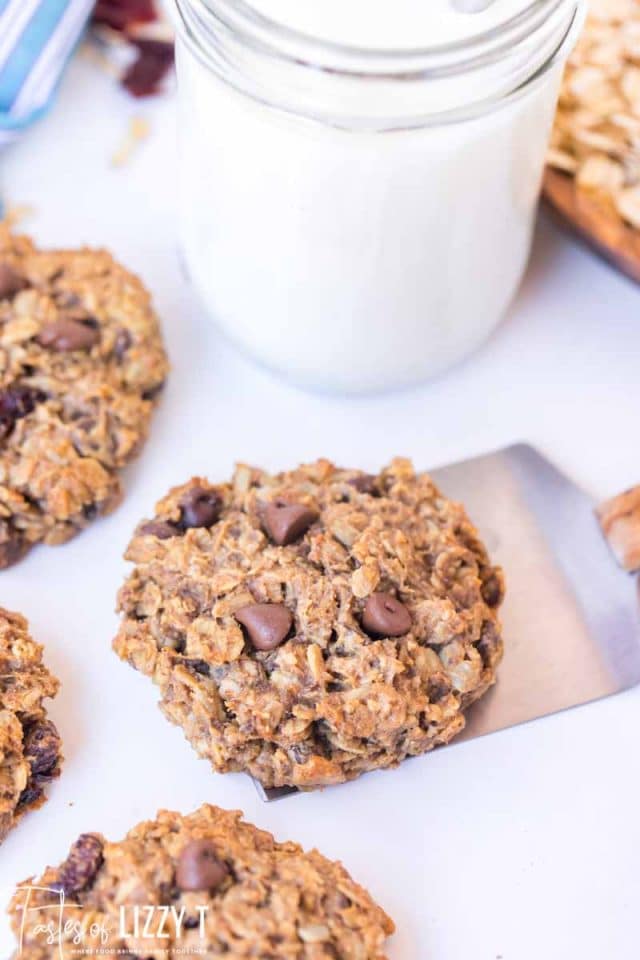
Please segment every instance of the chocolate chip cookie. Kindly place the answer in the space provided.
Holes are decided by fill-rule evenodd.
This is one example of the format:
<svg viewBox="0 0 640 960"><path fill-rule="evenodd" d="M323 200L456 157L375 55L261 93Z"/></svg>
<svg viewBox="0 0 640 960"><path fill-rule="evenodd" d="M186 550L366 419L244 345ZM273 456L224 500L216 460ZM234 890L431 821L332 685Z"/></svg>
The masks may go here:
<svg viewBox="0 0 640 960"><path fill-rule="evenodd" d="M241 820L241 814L206 805L188 816L162 810L155 821L146 821L133 828L121 842L111 844L98 834L83 834L72 846L67 859L58 867L49 867L37 881L27 881L15 894L10 909L13 931L23 939L20 960L58 960L60 951L88 955L126 956L130 960L190 956L284 960L383 960L384 940L394 931L393 923L363 888L354 882L340 863L328 861L315 850L306 854L296 842L277 843L272 836ZM63 932L60 944L47 937L46 919ZM61 891L66 901L60 925Z"/></svg>
<svg viewBox="0 0 640 960"><path fill-rule="evenodd" d="M136 566L118 595L123 620L113 646L120 657L153 679L160 689L162 710L170 720L181 725L195 749L219 771L247 771L267 786L310 787L344 781L372 769L390 766L448 741L464 727L464 710L492 685L503 648L497 613L503 594L502 572L493 566L462 506L445 499L426 474L416 474L407 460L397 459L375 476L338 468L325 460L274 476L240 465L231 483L215 485L200 477L174 489L157 504L156 516L139 524L126 555Z"/></svg>
<svg viewBox="0 0 640 960"><path fill-rule="evenodd" d="M59 683L42 663L43 648L29 636L27 621L20 615L0 608L0 843L24 812L42 805L45 799L44 786L59 774L62 757L60 737L54 724L47 718L43 701L57 694Z"/></svg>
<svg viewBox="0 0 640 960"><path fill-rule="evenodd" d="M156 317L148 294L138 279L114 261L106 251L88 249L39 252L27 237L12 235L6 225L0 223L0 569L18 561L36 541L55 545L68 540L98 515L109 512L120 499L119 471L138 451L147 433L154 402L166 376L167 364Z"/></svg>

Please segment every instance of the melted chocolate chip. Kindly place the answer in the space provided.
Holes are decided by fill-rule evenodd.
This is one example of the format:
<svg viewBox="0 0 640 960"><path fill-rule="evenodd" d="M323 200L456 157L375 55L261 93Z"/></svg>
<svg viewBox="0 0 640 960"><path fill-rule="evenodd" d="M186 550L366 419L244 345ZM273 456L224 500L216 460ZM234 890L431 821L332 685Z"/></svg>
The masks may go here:
<svg viewBox="0 0 640 960"><path fill-rule="evenodd" d="M209 528L219 519L222 503L220 496L214 491L195 487L187 492L181 500L181 519L180 524L183 529L204 527Z"/></svg>
<svg viewBox="0 0 640 960"><path fill-rule="evenodd" d="M363 474L349 480L348 484L353 487L359 492L365 494L373 496L380 496L380 492L377 488L376 483L378 478L375 475Z"/></svg>
<svg viewBox="0 0 640 960"><path fill-rule="evenodd" d="M0 392L0 440L9 436L13 430L17 420L23 418L33 411L38 403L43 402L46 398L43 392L32 387L18 384Z"/></svg>
<svg viewBox="0 0 640 960"><path fill-rule="evenodd" d="M28 286L28 282L12 267L8 263L0 261L0 300L5 299L11 299L19 292Z"/></svg>
<svg viewBox="0 0 640 960"><path fill-rule="evenodd" d="M409 632L412 624L411 617L407 608L392 593L380 593L371 594L366 601L362 617L362 626L369 635L376 636L399 637Z"/></svg>
<svg viewBox="0 0 640 960"><path fill-rule="evenodd" d="M211 891L216 889L222 884L229 874L229 870L226 864L218 857L216 848L211 841L203 839L192 841L185 846L180 854L176 870L176 885L183 891Z"/></svg>
<svg viewBox="0 0 640 960"><path fill-rule="evenodd" d="M101 839L93 834L82 834L72 846L68 856L59 869L55 885L57 889L62 889L67 897L76 895L91 887L103 862L103 845Z"/></svg>
<svg viewBox="0 0 640 960"><path fill-rule="evenodd" d="M42 346L55 352L68 352L89 350L101 340L99 330L87 323L81 321L69 319L59 319L45 325L35 339Z"/></svg>
<svg viewBox="0 0 640 960"><path fill-rule="evenodd" d="M243 607L235 612L235 617L245 628L253 647L260 651L271 651L283 642L291 629L293 622L293 617L290 611L282 604L257 603Z"/></svg>
<svg viewBox="0 0 640 960"><path fill-rule="evenodd" d="M157 520L153 520L142 524L138 529L138 535L153 536L161 540L168 539L179 535L180 531L175 525L167 521Z"/></svg>
<svg viewBox="0 0 640 960"><path fill-rule="evenodd" d="M187 658L182 661L187 668L194 673L203 676L210 676L210 666L208 662L202 659L191 659Z"/></svg>
<svg viewBox="0 0 640 960"><path fill-rule="evenodd" d="M301 504L289 503L276 501L267 505L264 514L264 526L271 540L278 545L289 545L299 539L318 518L317 512Z"/></svg>

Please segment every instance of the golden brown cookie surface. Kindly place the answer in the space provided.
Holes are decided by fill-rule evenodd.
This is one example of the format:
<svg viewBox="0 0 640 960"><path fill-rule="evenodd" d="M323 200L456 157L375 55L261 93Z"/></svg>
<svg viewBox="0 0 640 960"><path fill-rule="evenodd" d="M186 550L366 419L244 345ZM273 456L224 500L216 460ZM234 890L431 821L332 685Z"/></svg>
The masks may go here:
<svg viewBox="0 0 640 960"><path fill-rule="evenodd" d="M156 820L144 822L133 828L121 842L111 843L99 834L84 834L72 845L68 858L58 867L49 867L39 879L25 884L49 889L29 893L28 911L23 913L28 890L18 889L10 909L13 931L22 938L22 960L58 960L61 948L73 950L73 937L79 929L86 932L75 948L88 957L99 948L102 956L135 958L220 957L230 960L253 957L268 960L384 960L384 941L394 931L393 923L363 888L354 882L340 863L329 861L316 851L305 852L296 842L277 843L271 835L241 820L241 814L206 805L188 816L161 810ZM42 926L46 916L59 928L60 889L66 901L62 944L48 942Z"/></svg>
<svg viewBox="0 0 640 960"><path fill-rule="evenodd" d="M503 650L497 614L503 591L501 571L493 567L462 507L443 498L427 475L416 475L408 461L398 459L375 477L337 468L325 460L275 476L240 465L231 483L215 485L199 477L172 491L158 504L155 518L139 525L126 555L136 566L118 596L123 622L113 646L120 657L153 679L161 691L161 707L169 719L182 726L193 747L219 771L243 770L268 786L316 786L351 779L368 770L390 766L448 741L465 726L463 710L491 686Z"/></svg>
<svg viewBox="0 0 640 960"><path fill-rule="evenodd" d="M6 225L0 223L0 569L17 561L37 541L55 544L66 541L98 515L111 511L120 498L119 471L137 452L146 437L155 398L165 380L167 365L157 320L148 294L138 279L114 261L105 250L38 251L27 237L12 235Z"/></svg>
<svg viewBox="0 0 640 960"><path fill-rule="evenodd" d="M0 843L24 812L44 803L44 785L59 775L62 756L60 739L55 726L47 717L43 701L56 695L59 684L42 662L43 648L29 636L27 621L20 615L0 608Z"/></svg>

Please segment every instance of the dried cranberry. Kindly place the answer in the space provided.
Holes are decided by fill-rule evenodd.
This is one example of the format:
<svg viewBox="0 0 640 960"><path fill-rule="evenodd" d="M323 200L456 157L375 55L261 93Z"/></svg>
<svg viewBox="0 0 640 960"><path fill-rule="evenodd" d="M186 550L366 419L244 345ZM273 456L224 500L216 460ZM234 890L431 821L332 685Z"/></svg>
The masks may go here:
<svg viewBox="0 0 640 960"><path fill-rule="evenodd" d="M41 402L46 398L43 392L30 386L16 385L0 392L0 440L8 437L12 431L17 420L26 416L34 410L37 403Z"/></svg>
<svg viewBox="0 0 640 960"><path fill-rule="evenodd" d="M16 809L21 811L28 807L38 804L38 803L43 795L43 789L41 785L30 780L29 780L26 787L24 788L19 797Z"/></svg>
<svg viewBox="0 0 640 960"><path fill-rule="evenodd" d="M493 572L488 577L482 585L481 590L482 597L486 604L491 607L497 607L501 602L503 598L503 590L501 578L497 573Z"/></svg>
<svg viewBox="0 0 640 960"><path fill-rule="evenodd" d="M4 569L12 565L22 558L29 548L29 543L24 538L22 534L18 531L9 523L4 519L0 521L0 569Z"/></svg>
<svg viewBox="0 0 640 960"><path fill-rule="evenodd" d="M25 729L24 736L24 754L30 766L32 777L45 781L55 776L59 762L61 742L57 729L51 721L42 721L33 724Z"/></svg>
<svg viewBox="0 0 640 960"><path fill-rule="evenodd" d="M144 97L157 93L162 81L172 67L174 60L174 47L172 42L154 39L136 38L131 41L138 51L137 58L126 71L122 79L123 86L135 97Z"/></svg>
<svg viewBox="0 0 640 960"><path fill-rule="evenodd" d="M133 24L152 22L158 18L153 0L98 0L95 6L92 17L95 22L104 24L116 30L122 31Z"/></svg>
<svg viewBox="0 0 640 960"><path fill-rule="evenodd" d="M41 721L25 725L24 729L23 746L24 755L30 767L30 773L27 783L20 796L18 803L18 808L25 808L38 802L43 795L43 786L59 774L59 764L61 752L61 746L59 734L54 724L49 721Z"/></svg>
<svg viewBox="0 0 640 960"><path fill-rule="evenodd" d="M68 856L58 871L58 878L55 884L56 888L63 890L66 896L75 895L91 887L103 862L103 844L101 839L93 834L82 834L72 846Z"/></svg>

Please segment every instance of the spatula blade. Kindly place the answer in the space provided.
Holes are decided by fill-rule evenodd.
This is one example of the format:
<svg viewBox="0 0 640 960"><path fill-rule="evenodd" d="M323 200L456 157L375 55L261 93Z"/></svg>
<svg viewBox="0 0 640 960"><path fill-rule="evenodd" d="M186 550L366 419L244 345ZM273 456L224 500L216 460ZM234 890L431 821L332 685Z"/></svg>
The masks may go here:
<svg viewBox="0 0 640 960"><path fill-rule="evenodd" d="M494 689L467 712L467 726L458 741L489 733L619 692L640 682L640 654L638 606L635 581L617 567L597 523L590 498L535 450L523 444L434 472L435 479L447 495L464 502L494 561L504 566L508 593L501 612L506 651Z"/></svg>
<svg viewBox="0 0 640 960"><path fill-rule="evenodd" d="M589 497L534 449L522 444L433 471L434 480L448 497L462 501L494 561L504 567L508 591L501 612L506 650L495 687L467 711L466 729L451 744L487 734L617 693L640 683L640 648L638 599L635 580L618 568L602 536ZM256 784L264 800L278 799L297 791L291 788L267 790Z"/></svg>

